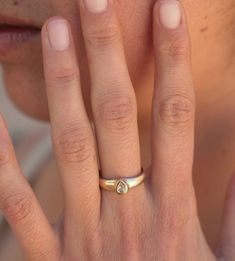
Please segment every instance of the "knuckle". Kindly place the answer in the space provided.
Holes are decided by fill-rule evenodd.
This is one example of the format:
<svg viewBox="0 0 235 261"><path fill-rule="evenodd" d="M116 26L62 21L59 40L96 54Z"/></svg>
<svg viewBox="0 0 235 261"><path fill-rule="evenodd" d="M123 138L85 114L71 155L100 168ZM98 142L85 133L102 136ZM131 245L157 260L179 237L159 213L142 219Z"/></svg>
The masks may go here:
<svg viewBox="0 0 235 261"><path fill-rule="evenodd" d="M160 220L163 225L164 232L171 237L171 236L173 232L175 236L179 236L186 231L187 228L190 227L195 220L197 210L196 209L196 204L194 200L190 197L184 198L179 198L175 199L173 194L166 201L166 198L163 205L163 203L159 205L159 216Z"/></svg>
<svg viewBox="0 0 235 261"><path fill-rule="evenodd" d="M49 74L49 76L52 82L59 85L67 85L67 84L75 82L78 78L79 72L78 73L78 68L74 66L68 67L62 67L61 65L61 68L54 68L50 69Z"/></svg>
<svg viewBox="0 0 235 261"><path fill-rule="evenodd" d="M53 261L58 260L56 261L63 260L60 255L60 250L53 247L50 248L50 246L45 246L45 244L42 244L43 246L40 245L37 249L38 250L32 251L31 257L32 255L32 260L49 260Z"/></svg>
<svg viewBox="0 0 235 261"><path fill-rule="evenodd" d="M182 37L177 37L174 35L170 37L170 40L163 42L160 46L160 53L162 53L167 56L176 59L174 58L184 59L188 57L189 49L189 45L186 39Z"/></svg>
<svg viewBox="0 0 235 261"><path fill-rule="evenodd" d="M139 253L139 248L140 244L144 248L145 248L144 241L146 229L146 227L143 221L144 220L149 220L149 218L152 212L148 209L144 207L144 214L142 213L143 209L141 210L134 206L130 208L132 209L128 209L120 207L118 210L118 214L117 216L119 224L119 230L122 235L122 242L123 256L125 260L136 260L136 254ZM149 232L148 236L151 234ZM137 211L136 213L136 209L138 209Z"/></svg>
<svg viewBox="0 0 235 261"><path fill-rule="evenodd" d="M169 96L159 103L159 108L158 110L159 116L164 123L175 126L182 125L186 124L192 120L194 115L194 110L195 110L193 101L192 101L188 98L182 95L171 95L173 96Z"/></svg>
<svg viewBox="0 0 235 261"><path fill-rule="evenodd" d="M132 125L136 115L136 110L134 102L132 98L127 96L121 96L119 97L117 96L113 98L107 98L101 102L100 103L97 110L98 115L98 119L99 119L101 124L107 129L116 131L123 130L127 129Z"/></svg>
<svg viewBox="0 0 235 261"><path fill-rule="evenodd" d="M24 220L29 216L32 211L33 202L32 201L32 197L26 193L21 192L23 193L14 194L6 197L2 199L1 200L2 209L5 215L14 222L20 222Z"/></svg>
<svg viewBox="0 0 235 261"><path fill-rule="evenodd" d="M90 231L88 230L86 234L84 236L84 245L83 247L86 254L88 258L88 260L102 260L104 259L103 246L103 234L101 224L99 223L96 227L95 229L90 229Z"/></svg>
<svg viewBox="0 0 235 261"><path fill-rule="evenodd" d="M117 25L115 24L109 23L111 24L106 23L100 26L96 26L92 27L87 30L87 39L89 44L97 48L101 48L111 46L111 45L119 40L119 29Z"/></svg>
<svg viewBox="0 0 235 261"><path fill-rule="evenodd" d="M58 155L60 161L65 163L69 162L73 163L79 163L86 162L91 155L91 143L90 138L91 138L86 127L84 127L78 126L80 127L67 128L69 129L62 130L60 134L56 137L53 140L56 149L57 157Z"/></svg>

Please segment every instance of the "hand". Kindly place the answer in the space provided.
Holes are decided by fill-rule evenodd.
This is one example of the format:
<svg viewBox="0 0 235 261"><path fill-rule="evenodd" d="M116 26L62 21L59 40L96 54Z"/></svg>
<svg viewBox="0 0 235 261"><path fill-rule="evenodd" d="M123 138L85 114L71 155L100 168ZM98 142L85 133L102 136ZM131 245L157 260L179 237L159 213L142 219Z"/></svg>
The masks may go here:
<svg viewBox="0 0 235 261"><path fill-rule="evenodd" d="M69 23L60 17L53 17L46 22L42 30L42 39L45 77L50 115L53 145L63 189L65 206L63 216L63 222L59 223L60 229L55 231L46 219L32 190L20 171L10 139L3 119L0 123L0 206L19 242L27 260L64 260L69 261L82 260L119 260L126 261L149 260L177 260L182 261L197 260L235 260L235 205L234 180L232 181L225 216L220 249L216 255L209 249L201 229L197 213L196 202L192 181L192 171L194 144L195 99L191 69L189 39L184 11L179 2L164 0L160 0L155 3L153 19L156 73L152 115L152 164L146 172L146 181L123 196L99 188L99 178L98 157L95 149L96 143L85 109L81 91L79 70ZM97 2L92 0L87 7L80 1L80 12L91 78L91 99L100 165L103 177L109 179L136 175L140 172L141 166L137 119L137 108L135 94L127 68L117 19L112 1L105 12L99 12L102 6L93 6L91 11L86 8ZM179 18L179 9L173 9L176 3L182 14L180 25L176 28ZM170 20L165 16L171 11ZM169 5L160 8L164 2Z"/></svg>

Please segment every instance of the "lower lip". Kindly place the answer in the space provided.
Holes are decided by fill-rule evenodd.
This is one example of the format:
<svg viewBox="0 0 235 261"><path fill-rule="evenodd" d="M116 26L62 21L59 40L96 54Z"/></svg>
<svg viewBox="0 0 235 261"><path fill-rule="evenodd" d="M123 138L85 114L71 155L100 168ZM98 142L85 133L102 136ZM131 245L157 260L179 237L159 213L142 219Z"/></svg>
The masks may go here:
<svg viewBox="0 0 235 261"><path fill-rule="evenodd" d="M13 51L17 49L23 44L30 41L34 36L39 34L41 30L33 28L15 27L3 27L5 28L0 27L0 56L4 56Z"/></svg>

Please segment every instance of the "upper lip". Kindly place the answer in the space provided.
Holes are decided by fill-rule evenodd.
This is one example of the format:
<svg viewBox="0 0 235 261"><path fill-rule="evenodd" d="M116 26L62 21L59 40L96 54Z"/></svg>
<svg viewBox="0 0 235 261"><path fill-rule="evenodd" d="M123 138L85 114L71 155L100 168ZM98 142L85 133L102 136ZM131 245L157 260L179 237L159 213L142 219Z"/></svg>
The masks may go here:
<svg viewBox="0 0 235 261"><path fill-rule="evenodd" d="M7 16L0 13L0 24L2 25L6 25L22 27L27 27L37 29L41 29L41 26L35 24L33 21L29 20L24 20L19 18Z"/></svg>

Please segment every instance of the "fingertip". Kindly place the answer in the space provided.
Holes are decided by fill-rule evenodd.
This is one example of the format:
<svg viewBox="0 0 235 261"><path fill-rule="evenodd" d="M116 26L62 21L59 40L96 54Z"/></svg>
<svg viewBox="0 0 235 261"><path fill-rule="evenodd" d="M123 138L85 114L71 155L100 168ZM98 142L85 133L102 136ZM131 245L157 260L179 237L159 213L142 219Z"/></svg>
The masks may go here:
<svg viewBox="0 0 235 261"><path fill-rule="evenodd" d="M153 43L155 51L155 56L159 59L161 56L163 58L156 62L162 63L172 62L175 63L182 62L183 60L191 63L191 46L189 32L187 26L184 9L180 1L176 0L158 0L154 7L154 21L155 21L153 26L154 30L153 39Z"/></svg>
<svg viewBox="0 0 235 261"><path fill-rule="evenodd" d="M49 45L52 50L57 51L62 51L66 50L69 46L71 41L70 40L70 27L69 23L65 18L58 16L53 16L55 17L50 17L44 24L42 28L42 38L43 44L45 44Z"/></svg>
<svg viewBox="0 0 235 261"><path fill-rule="evenodd" d="M169 30L173 30L180 29L185 23L185 14L184 9L182 3L178 0L160 0L155 3L153 14L154 12L154 21L156 24L164 29Z"/></svg>
<svg viewBox="0 0 235 261"><path fill-rule="evenodd" d="M69 24L68 20L61 16L51 16L53 17L49 17L44 23L42 27L42 31L47 31L47 28L49 24L57 21L63 21L68 24Z"/></svg>

